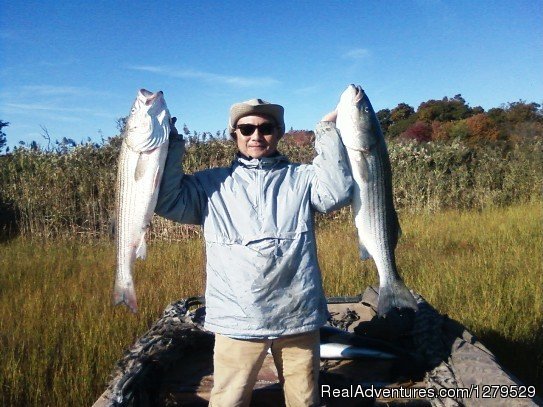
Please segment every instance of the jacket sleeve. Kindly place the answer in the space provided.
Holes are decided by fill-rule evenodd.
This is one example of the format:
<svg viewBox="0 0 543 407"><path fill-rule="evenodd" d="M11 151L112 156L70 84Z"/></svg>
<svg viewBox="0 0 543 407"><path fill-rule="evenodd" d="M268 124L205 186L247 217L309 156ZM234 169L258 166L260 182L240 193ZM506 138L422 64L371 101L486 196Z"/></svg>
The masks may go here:
<svg viewBox="0 0 543 407"><path fill-rule="evenodd" d="M312 163L313 171L313 177L311 187L311 203L314 209L320 212L326 213L340 208L350 203L353 181L349 165L347 154L334 122L319 122L316 127L315 149L317 154Z"/></svg>
<svg viewBox="0 0 543 407"><path fill-rule="evenodd" d="M157 204L155 208L155 213L165 218L182 223L189 224L202 224L203 220L203 215L207 201L203 189L194 176L185 174L182 168L182 161L185 151L185 144L184 140L175 140L170 142L158 196Z"/></svg>

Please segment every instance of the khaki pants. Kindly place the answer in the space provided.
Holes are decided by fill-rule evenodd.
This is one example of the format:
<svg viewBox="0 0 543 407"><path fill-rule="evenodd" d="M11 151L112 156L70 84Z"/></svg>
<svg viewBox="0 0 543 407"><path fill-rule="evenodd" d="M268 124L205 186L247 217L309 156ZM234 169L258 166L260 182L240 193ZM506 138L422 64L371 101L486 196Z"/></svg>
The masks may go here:
<svg viewBox="0 0 543 407"><path fill-rule="evenodd" d="M279 375L279 379L283 384L286 406L291 407L318 406L319 344L319 330L308 333L288 336L270 340L243 340L233 339L219 334L215 334L214 365L214 386L211 393L210 406L217 407L249 406L253 388L267 352L270 346Z"/></svg>

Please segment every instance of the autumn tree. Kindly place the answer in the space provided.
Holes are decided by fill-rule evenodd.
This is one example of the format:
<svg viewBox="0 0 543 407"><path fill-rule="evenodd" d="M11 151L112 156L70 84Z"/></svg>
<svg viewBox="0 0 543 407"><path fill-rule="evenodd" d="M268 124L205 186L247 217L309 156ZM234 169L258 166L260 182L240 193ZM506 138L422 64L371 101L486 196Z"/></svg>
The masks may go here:
<svg viewBox="0 0 543 407"><path fill-rule="evenodd" d="M388 129L392 123L391 114L391 110L389 109L381 109L376 114L382 130L384 135L385 134L387 133Z"/></svg>
<svg viewBox="0 0 543 407"><path fill-rule="evenodd" d="M521 139L531 139L533 134L542 134L537 132L543 125L543 111L541 105L536 103L530 103L520 100L517 102L510 102L498 108L489 109L487 113L488 117L500 131L500 139L518 140Z"/></svg>
<svg viewBox="0 0 543 407"><path fill-rule="evenodd" d="M504 124L507 120L506 113L505 115L505 110L502 108L493 108L489 109L487 113L486 113L488 118L493 121L496 125L500 125Z"/></svg>
<svg viewBox="0 0 543 407"><path fill-rule="evenodd" d="M312 146L315 139L315 135L313 131L309 130L295 130L291 128L283 137L284 142L292 143L300 147L307 146Z"/></svg>
<svg viewBox="0 0 543 407"><path fill-rule="evenodd" d="M391 123L387 129L387 136L393 138L397 137L404 132L411 126L415 123L417 119L414 108L409 105L405 103L399 103L395 108L390 111L390 119Z"/></svg>
<svg viewBox="0 0 543 407"><path fill-rule="evenodd" d="M497 141L500 137L500 131L496 125L487 115L483 113L470 117L465 120L469 135L467 140L469 144L479 144L491 141Z"/></svg>
<svg viewBox="0 0 543 407"><path fill-rule="evenodd" d="M445 97L441 100L431 100L421 103L417 111L418 119L430 123L436 120L442 122L466 119L472 115L472 110L466 103L463 97L459 93L452 98Z"/></svg>
<svg viewBox="0 0 543 407"><path fill-rule="evenodd" d="M459 121L450 122L451 124L449 131L449 139L454 140L467 141L470 136L469 129L466 123L466 120L457 120Z"/></svg>
<svg viewBox="0 0 543 407"><path fill-rule="evenodd" d="M524 101L520 100L517 102L510 102L505 110L505 116L508 122L512 124L516 124L524 122L543 122L543 111L540 104L534 103L527 103Z"/></svg>
<svg viewBox="0 0 543 407"><path fill-rule="evenodd" d="M414 108L409 105L405 103L400 103L395 108L390 111L390 118L392 121L392 123L397 123L403 120L405 120L409 118L415 114L415 112Z"/></svg>
<svg viewBox="0 0 543 407"><path fill-rule="evenodd" d="M435 140L445 141L451 139L451 130L454 126L454 122L444 122L434 121L431 123L432 129L432 139Z"/></svg>
<svg viewBox="0 0 543 407"><path fill-rule="evenodd" d="M476 107L471 108L471 115L475 115L483 113L485 113L485 112L484 108L480 106L476 106Z"/></svg>
<svg viewBox="0 0 543 407"><path fill-rule="evenodd" d="M421 120L417 121L405 131L400 135L402 139L414 140L418 142L426 142L431 141L432 137L432 126L428 123Z"/></svg>

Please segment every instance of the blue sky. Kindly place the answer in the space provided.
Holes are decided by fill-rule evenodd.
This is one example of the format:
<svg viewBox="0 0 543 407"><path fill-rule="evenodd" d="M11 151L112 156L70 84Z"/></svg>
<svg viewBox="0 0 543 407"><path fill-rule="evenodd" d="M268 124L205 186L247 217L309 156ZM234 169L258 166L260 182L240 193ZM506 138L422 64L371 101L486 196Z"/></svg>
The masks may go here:
<svg viewBox="0 0 543 407"><path fill-rule="evenodd" d="M140 1L24 1L0 0L0 119L11 123L5 128L10 146L33 140L44 146L42 125L54 139L97 140L117 134L115 119L127 115L138 88L163 91L171 113L192 130L213 132L225 129L229 107L232 103L257 97L284 105L287 128L311 129L324 114L333 109L346 85L356 82L364 87L376 110L394 107L403 101L416 108L423 101L462 94L469 104L487 109L520 99L538 103L543 102L543 0L443 1L438 0L340 1Z"/></svg>

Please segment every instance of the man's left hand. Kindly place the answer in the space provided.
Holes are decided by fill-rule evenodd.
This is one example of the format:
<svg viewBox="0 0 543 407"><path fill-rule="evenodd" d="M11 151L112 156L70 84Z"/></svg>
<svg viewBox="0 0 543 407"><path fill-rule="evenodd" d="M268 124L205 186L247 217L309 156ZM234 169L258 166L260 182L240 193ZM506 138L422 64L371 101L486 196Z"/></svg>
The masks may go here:
<svg viewBox="0 0 543 407"><path fill-rule="evenodd" d="M320 121L333 122L335 123L337 118L337 111L335 110L325 115Z"/></svg>

